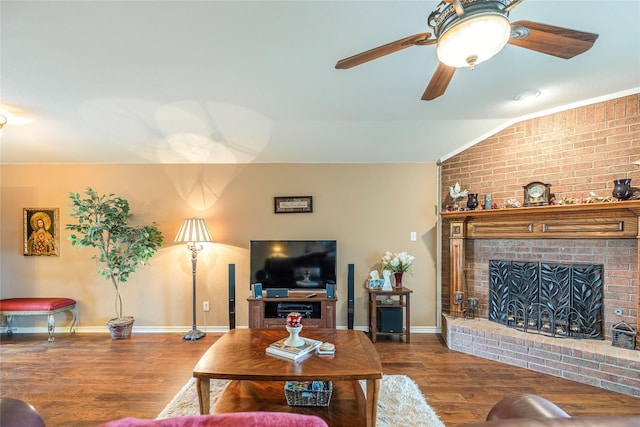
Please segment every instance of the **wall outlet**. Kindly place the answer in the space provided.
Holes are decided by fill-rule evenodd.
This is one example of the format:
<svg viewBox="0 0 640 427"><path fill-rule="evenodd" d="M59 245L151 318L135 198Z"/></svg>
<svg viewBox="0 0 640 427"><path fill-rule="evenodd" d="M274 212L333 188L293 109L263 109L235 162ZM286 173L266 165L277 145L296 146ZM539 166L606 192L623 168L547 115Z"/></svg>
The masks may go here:
<svg viewBox="0 0 640 427"><path fill-rule="evenodd" d="M207 312L211 310L210 309L209 301L203 301L203 311Z"/></svg>

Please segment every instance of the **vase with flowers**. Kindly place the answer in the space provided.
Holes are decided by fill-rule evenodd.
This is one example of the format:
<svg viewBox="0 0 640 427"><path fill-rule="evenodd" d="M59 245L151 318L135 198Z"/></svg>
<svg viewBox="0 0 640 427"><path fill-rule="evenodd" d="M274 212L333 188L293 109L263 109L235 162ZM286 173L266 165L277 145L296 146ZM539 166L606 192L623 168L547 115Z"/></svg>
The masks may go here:
<svg viewBox="0 0 640 427"><path fill-rule="evenodd" d="M402 287L402 280L404 272L410 272L415 257L410 255L406 252L392 253L387 251L382 258L382 263L383 269L389 270L394 273L395 281L395 286L398 288Z"/></svg>
<svg viewBox="0 0 640 427"><path fill-rule="evenodd" d="M299 335L302 328L302 315L297 312L292 312L288 314L286 321L287 323L286 328L289 333L289 337L285 340L284 344L287 346L296 347L304 346L305 342Z"/></svg>

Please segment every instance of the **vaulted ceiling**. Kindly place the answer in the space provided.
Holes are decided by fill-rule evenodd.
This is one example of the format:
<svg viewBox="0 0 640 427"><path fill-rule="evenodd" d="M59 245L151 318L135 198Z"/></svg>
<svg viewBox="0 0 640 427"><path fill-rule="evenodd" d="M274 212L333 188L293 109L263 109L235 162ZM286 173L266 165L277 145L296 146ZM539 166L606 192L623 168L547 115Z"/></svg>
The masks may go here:
<svg viewBox="0 0 640 427"><path fill-rule="evenodd" d="M433 32L427 25L428 14L438 6L439 1L302 1L40 1L4 0L0 3L1 41L0 108L8 118L0 145L0 163L185 163L318 162L435 162L523 118L640 91L640 1L583 0L567 1L525 0L510 12L510 21L527 20L600 34L592 49L568 61L510 45L487 62L456 72L445 94L431 102L419 100L438 64L435 46L414 46L348 70L334 69L337 60L416 33ZM533 88L542 94L528 103L515 101L513 97Z"/></svg>

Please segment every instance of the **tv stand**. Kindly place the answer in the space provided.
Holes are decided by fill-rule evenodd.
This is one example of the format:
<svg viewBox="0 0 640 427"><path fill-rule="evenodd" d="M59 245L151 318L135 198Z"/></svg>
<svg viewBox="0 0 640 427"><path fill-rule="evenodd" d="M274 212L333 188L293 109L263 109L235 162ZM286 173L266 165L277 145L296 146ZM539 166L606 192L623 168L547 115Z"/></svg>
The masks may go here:
<svg viewBox="0 0 640 427"><path fill-rule="evenodd" d="M263 298L256 298L251 296L247 299L249 306L249 328L284 328L286 325L286 311L295 307L303 307L300 311L309 316L302 319L302 323L305 328L311 328L336 329L336 298L331 299L327 298L325 291L290 291L288 297L268 298L264 296L265 292L263 290ZM307 298L307 294L317 293L317 297Z"/></svg>

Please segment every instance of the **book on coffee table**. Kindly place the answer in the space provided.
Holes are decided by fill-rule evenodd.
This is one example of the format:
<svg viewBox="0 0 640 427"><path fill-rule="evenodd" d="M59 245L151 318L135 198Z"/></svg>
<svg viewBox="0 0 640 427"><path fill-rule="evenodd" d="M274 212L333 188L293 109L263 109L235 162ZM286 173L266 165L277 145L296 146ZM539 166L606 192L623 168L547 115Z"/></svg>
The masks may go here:
<svg viewBox="0 0 640 427"><path fill-rule="evenodd" d="M318 347L317 354L322 355L334 355L335 353L335 345L331 343L327 342L324 342Z"/></svg>
<svg viewBox="0 0 640 427"><path fill-rule="evenodd" d="M321 345L322 341L302 337L305 343L303 346L295 347L285 345L284 343L287 338L284 338L274 342L267 347L266 353L272 355L282 357L296 361L305 355L313 351Z"/></svg>

